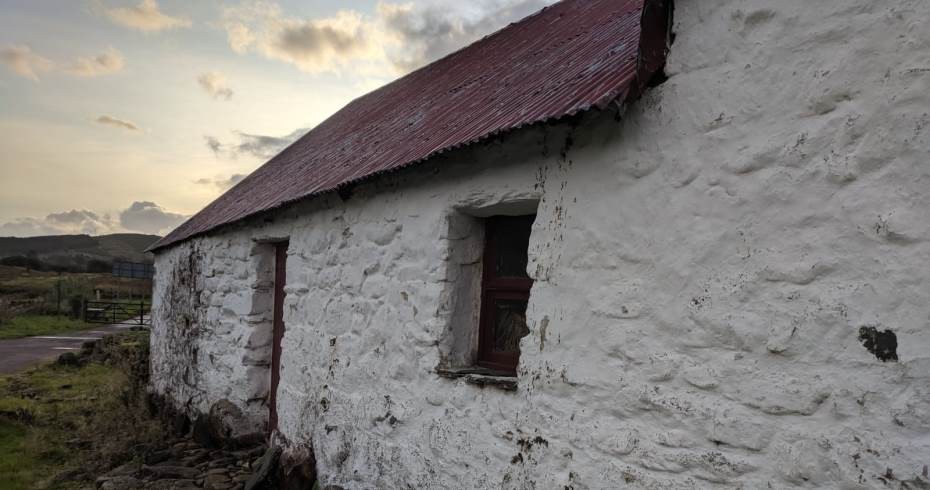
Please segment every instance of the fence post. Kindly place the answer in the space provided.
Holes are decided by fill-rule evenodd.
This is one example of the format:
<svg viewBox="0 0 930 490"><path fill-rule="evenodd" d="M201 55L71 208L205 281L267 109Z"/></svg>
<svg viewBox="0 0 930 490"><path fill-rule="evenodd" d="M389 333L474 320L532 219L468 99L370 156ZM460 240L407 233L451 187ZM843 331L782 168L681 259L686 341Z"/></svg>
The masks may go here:
<svg viewBox="0 0 930 490"><path fill-rule="evenodd" d="M144 296L140 298L139 323L140 326L144 325Z"/></svg>

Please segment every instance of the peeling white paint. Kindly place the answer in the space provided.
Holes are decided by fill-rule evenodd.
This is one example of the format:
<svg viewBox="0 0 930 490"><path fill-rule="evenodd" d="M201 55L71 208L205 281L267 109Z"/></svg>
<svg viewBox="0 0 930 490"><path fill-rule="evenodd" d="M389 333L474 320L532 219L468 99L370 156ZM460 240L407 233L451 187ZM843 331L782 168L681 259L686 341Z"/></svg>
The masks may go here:
<svg viewBox="0 0 930 490"><path fill-rule="evenodd" d="M268 386L270 263L262 240L290 237L279 414L281 434L291 452L312 444L324 483L349 488L881 488L923 481L930 455L930 139L930 2L843 0L765 2L760 0L678 0L669 81L629 108L619 125L606 116L578 128L566 162L559 156L567 128L523 131L500 142L446 157L437 173L431 164L360 187L345 204L335 197L289 207L268 221L261 217L158 253L153 323L153 387L190 411L206 412L215 401L229 398L262 427ZM532 240L530 272L536 280L528 312L531 334L525 338L516 394L437 377L456 308L454 234L448 218L458 211L540 199ZM896 332L899 362L879 362L856 338L862 325Z"/></svg>

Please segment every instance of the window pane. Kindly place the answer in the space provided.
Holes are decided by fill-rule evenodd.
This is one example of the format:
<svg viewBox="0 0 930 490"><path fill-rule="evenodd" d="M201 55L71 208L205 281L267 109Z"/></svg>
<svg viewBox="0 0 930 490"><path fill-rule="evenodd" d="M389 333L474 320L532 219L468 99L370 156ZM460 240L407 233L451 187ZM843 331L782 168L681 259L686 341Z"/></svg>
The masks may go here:
<svg viewBox="0 0 930 490"><path fill-rule="evenodd" d="M496 277L511 277L528 278L526 271L528 259L528 251L531 229L535 216L523 216L519 217L500 217L495 219L492 229L494 234L494 255L496 259L494 270Z"/></svg>
<svg viewBox="0 0 930 490"><path fill-rule="evenodd" d="M499 352L518 353L520 340L529 333L526 321L527 300L494 299L494 314L492 328L493 350Z"/></svg>

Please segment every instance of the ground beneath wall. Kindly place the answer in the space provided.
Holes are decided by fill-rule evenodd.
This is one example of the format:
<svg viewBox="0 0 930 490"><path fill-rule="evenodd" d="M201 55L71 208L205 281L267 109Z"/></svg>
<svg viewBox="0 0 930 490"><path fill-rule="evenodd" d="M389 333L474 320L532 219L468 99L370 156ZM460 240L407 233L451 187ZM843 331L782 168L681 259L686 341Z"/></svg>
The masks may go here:
<svg viewBox="0 0 930 490"><path fill-rule="evenodd" d="M264 467L270 467L271 460L276 455L263 444L249 449L230 451L205 448L195 442L185 439L176 439L164 448L150 452L142 461L125 464L96 479L97 487L104 490L152 489L177 490L200 489L221 490L266 488L268 473L259 471Z"/></svg>

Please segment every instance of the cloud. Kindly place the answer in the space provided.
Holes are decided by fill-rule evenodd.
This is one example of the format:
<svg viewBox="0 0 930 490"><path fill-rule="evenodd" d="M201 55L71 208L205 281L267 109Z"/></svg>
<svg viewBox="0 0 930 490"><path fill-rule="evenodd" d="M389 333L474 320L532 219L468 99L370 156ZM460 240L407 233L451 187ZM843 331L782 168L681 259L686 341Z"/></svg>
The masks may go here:
<svg viewBox="0 0 930 490"><path fill-rule="evenodd" d="M51 70L55 67L53 62L33 52L30 47L23 45L11 45L0 49L0 62L7 66L10 70L19 75L34 81L39 81L39 74Z"/></svg>
<svg viewBox="0 0 930 490"><path fill-rule="evenodd" d="M159 6L156 0L143 0L137 6L129 7L123 7L103 8L103 12L111 21L122 26L146 32L156 32L184 27L192 26L190 19L182 17L174 17L167 15L160 11Z"/></svg>
<svg viewBox="0 0 930 490"><path fill-rule="evenodd" d="M119 223L121 227L127 230L139 232L163 235L175 228L188 218L184 215L167 211L153 202L147 201L136 201L128 208L119 214Z"/></svg>
<svg viewBox="0 0 930 490"><path fill-rule="evenodd" d="M82 223L86 221L98 221L99 219L98 215L90 211L82 210L72 210L64 212L48 214L47 219L48 221L64 224L71 224Z"/></svg>
<svg viewBox="0 0 930 490"><path fill-rule="evenodd" d="M234 186L243 180L248 175L244 174L234 174L226 178L220 177L212 178L203 178L193 181L197 184L216 188L222 191L224 191Z"/></svg>
<svg viewBox="0 0 930 490"><path fill-rule="evenodd" d="M279 52L282 57L291 59L297 64L322 62L329 53L342 56L349 55L364 44L364 39L356 32L336 26L308 22L289 25L280 31L273 45Z"/></svg>
<svg viewBox="0 0 930 490"><path fill-rule="evenodd" d="M269 0L252 0L224 9L220 24L226 31L230 47L238 53L256 52L268 58L290 63L307 72L338 71L342 68L351 66L354 72L381 76L406 72L430 62L551 4L556 0L475 0L468 2L448 0L422 0L416 4L379 1L374 15L365 15L352 10L343 10L330 17L317 19L305 19L286 16L279 5Z"/></svg>
<svg viewBox="0 0 930 490"><path fill-rule="evenodd" d="M223 144L215 137L207 135L208 136L204 136L205 141L208 148L213 152L215 156L219 156L223 150Z"/></svg>
<svg viewBox="0 0 930 490"><path fill-rule="evenodd" d="M115 127L132 131L140 131L140 128L136 125L134 123L109 116L105 115L100 115L96 120L97 123L105 125L109 125Z"/></svg>
<svg viewBox="0 0 930 490"><path fill-rule="evenodd" d="M265 160L274 156L305 134L309 130L305 128L300 128L287 135L279 137L238 132L234 132L239 141L234 143L223 143L213 136L205 136L206 145L217 157L226 155L231 158L236 158L242 155L249 155Z"/></svg>
<svg viewBox="0 0 930 490"><path fill-rule="evenodd" d="M123 69L125 61L121 53L115 49L111 48L105 52L91 58L84 57L80 57L63 69L68 73L76 76L87 77L93 77L117 73Z"/></svg>
<svg viewBox="0 0 930 490"><path fill-rule="evenodd" d="M225 76L219 73L213 72L209 72L201 75L197 78L198 84L210 95L216 99L230 100L234 94L233 90L228 86Z"/></svg>
<svg viewBox="0 0 930 490"><path fill-rule="evenodd" d="M222 188L230 188L236 185L248 176L245 174L233 174L226 180L221 182Z"/></svg>
<svg viewBox="0 0 930 490"><path fill-rule="evenodd" d="M118 213L118 220L109 214L77 209L49 214L42 218L31 217L19 218L0 225L0 236L8 236L27 237L31 236L80 234L97 235L126 232L139 232L163 235L188 218L182 214L170 212L152 202L146 201L138 201Z"/></svg>
<svg viewBox="0 0 930 490"><path fill-rule="evenodd" d="M391 63L401 71L409 71L424 65L471 43L511 23L519 20L552 3L556 0L494 0L470 3L443 1L435 1L417 5L410 4L378 3L377 11L387 34L397 42L399 49L390 50L387 55Z"/></svg>
<svg viewBox="0 0 930 490"><path fill-rule="evenodd" d="M59 213L52 213L43 218L21 218L0 225L0 236L37 236L48 235L81 234L95 235L115 232L116 225L108 215L102 215L86 210L72 210Z"/></svg>
<svg viewBox="0 0 930 490"><path fill-rule="evenodd" d="M71 234L71 233L63 232L46 224L44 220L35 218L19 218L15 220L0 225L0 236L6 237L7 236L24 237L48 235Z"/></svg>
<svg viewBox="0 0 930 490"><path fill-rule="evenodd" d="M281 137L276 137L264 135L258 135L239 132L238 135L240 139L239 144L235 146L235 152L239 154L249 154L261 158L270 158L277 154L299 138L309 130L303 128Z"/></svg>
<svg viewBox="0 0 930 490"><path fill-rule="evenodd" d="M35 53L27 46L9 46L0 50L0 61L17 74L35 81L39 81L39 74L55 70L59 70L74 76L87 77L94 77L116 73L122 70L125 64L124 58L118 50L111 48L105 52L92 57L79 57L67 64L54 62Z"/></svg>
<svg viewBox="0 0 930 490"><path fill-rule="evenodd" d="M305 19L286 17L278 5L268 1L250 1L235 7L224 8L221 25L226 31L230 46L237 53L257 52L268 58L290 63L304 71L313 73L327 71L334 71L352 61L377 57L377 46L367 34L370 30L359 13L348 10L340 11L331 17L318 19Z"/></svg>
<svg viewBox="0 0 930 490"><path fill-rule="evenodd" d="M204 136L206 143L207 147L217 156L219 156L223 150L223 146L221 142L215 137L207 135L208 136Z"/></svg>

